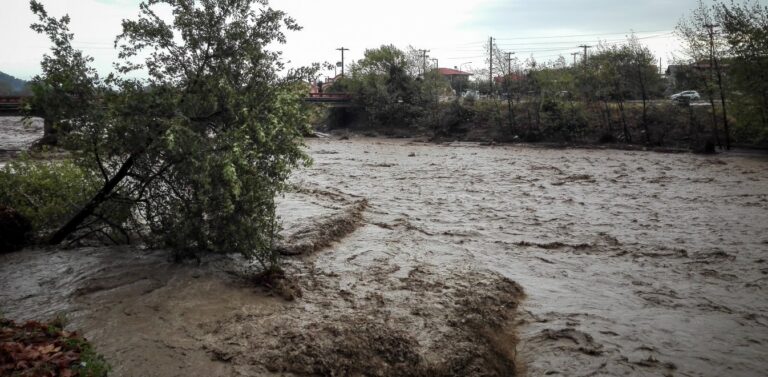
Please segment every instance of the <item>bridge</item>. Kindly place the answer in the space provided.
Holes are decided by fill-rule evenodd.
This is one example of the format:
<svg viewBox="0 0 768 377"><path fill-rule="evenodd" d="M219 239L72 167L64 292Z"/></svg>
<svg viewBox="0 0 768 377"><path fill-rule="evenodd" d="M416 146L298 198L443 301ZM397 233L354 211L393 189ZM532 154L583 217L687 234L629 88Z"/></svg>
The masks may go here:
<svg viewBox="0 0 768 377"><path fill-rule="evenodd" d="M19 96L0 96L0 116L12 116L21 115L22 111L22 103L25 97Z"/></svg>

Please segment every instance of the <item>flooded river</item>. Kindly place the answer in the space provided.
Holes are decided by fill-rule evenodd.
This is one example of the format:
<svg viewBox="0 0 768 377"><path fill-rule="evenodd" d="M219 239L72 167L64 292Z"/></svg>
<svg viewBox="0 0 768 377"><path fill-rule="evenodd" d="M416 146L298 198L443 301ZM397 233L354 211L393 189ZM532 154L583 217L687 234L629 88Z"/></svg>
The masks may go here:
<svg viewBox="0 0 768 377"><path fill-rule="evenodd" d="M435 145L381 140L316 141L310 145L317 164L299 179L368 198L371 205L370 222L399 222L409 225L393 230L390 252L381 255L386 260L426 267L437 272L468 266L494 271L519 283L528 295L521 308L518 351L530 375L607 375L760 376L768 369L768 235L768 161L764 158L694 156L608 150L562 150L521 147L485 147L471 144ZM349 241L365 245L365 228Z"/></svg>
<svg viewBox="0 0 768 377"><path fill-rule="evenodd" d="M708 156L608 150L552 149L517 146L483 146L465 143L435 145L405 140L356 139L346 140L318 139L307 141L314 165L294 174L295 191L283 196L280 209L287 244L303 244L306 255L286 258L286 269L295 279L290 300L270 295L239 278L237 258L205 258L198 263L173 264L163 252L124 247L24 251L0 256L0 310L10 318L42 318L64 312L111 361L116 375L504 375L763 376L768 368L768 161L763 157L730 155ZM337 243L312 242L328 235L341 238Z"/></svg>

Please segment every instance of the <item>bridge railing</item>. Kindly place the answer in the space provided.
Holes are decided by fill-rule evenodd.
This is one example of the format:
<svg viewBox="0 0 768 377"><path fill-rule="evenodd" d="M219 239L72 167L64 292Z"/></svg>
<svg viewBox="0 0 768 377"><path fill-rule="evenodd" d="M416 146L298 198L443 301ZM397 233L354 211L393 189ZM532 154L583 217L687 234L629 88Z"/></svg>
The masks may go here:
<svg viewBox="0 0 768 377"><path fill-rule="evenodd" d="M26 97L18 96L0 96L0 104L4 104L17 105L21 104L22 100Z"/></svg>
<svg viewBox="0 0 768 377"><path fill-rule="evenodd" d="M19 96L0 96L0 113L7 115L18 115L22 108L22 102L27 97Z"/></svg>

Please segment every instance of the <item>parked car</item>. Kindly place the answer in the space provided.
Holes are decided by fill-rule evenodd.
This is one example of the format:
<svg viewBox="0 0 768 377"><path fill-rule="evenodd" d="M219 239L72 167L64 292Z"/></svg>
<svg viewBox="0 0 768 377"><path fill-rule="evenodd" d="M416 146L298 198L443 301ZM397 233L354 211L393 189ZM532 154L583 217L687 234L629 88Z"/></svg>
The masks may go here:
<svg viewBox="0 0 768 377"><path fill-rule="evenodd" d="M697 91L685 91L675 94L674 94L669 98L673 101L678 102L688 102L696 100L700 100L701 97Z"/></svg>
<svg viewBox="0 0 768 377"><path fill-rule="evenodd" d="M465 92L464 92L462 96L463 98L468 99L472 99L474 100L479 99L479 92L476 90L469 90Z"/></svg>

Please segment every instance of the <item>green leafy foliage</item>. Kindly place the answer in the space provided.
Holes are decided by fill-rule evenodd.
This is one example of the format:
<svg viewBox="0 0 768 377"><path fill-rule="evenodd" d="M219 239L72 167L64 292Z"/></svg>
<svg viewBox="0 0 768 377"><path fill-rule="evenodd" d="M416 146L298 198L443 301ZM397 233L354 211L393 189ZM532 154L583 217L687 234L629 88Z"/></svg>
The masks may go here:
<svg viewBox="0 0 768 377"><path fill-rule="evenodd" d="M723 3L715 5L715 11L718 19L722 25L724 37L730 55L728 73L732 90L730 97L734 102L734 109L740 122L734 131L738 140L754 140L758 143L764 144L768 143L768 6L755 1L741 3L732 2L728 4Z"/></svg>
<svg viewBox="0 0 768 377"><path fill-rule="evenodd" d="M57 19L48 15L42 4L35 0L31 0L30 9L38 16L39 22L30 26L34 31L47 35L53 44L50 54L45 55L41 61L42 75L35 76L28 85L33 95L27 102L29 114L43 118L45 122L43 144L58 145L58 131L67 132L71 127L68 120L77 117L85 117L92 110L90 105L98 94L96 87L99 77L95 70L88 65L94 60L72 47L71 43L74 36L69 30L70 17L66 16Z"/></svg>
<svg viewBox="0 0 768 377"><path fill-rule="evenodd" d="M88 201L61 227L49 237L52 244L96 231L121 235L127 241L135 234L150 244L169 248L180 254L200 251L238 252L257 259L267 269L278 263L273 244L278 229L275 212L275 199L292 169L309 162L302 149L302 136L307 130L307 111L300 99L306 89L300 79L311 75L316 67L290 71L283 78L277 73L284 68L279 52L270 50L273 45L285 42L284 30L299 30L292 18L267 6L267 1L245 0L151 0L141 3L138 20L123 20L123 32L115 42L120 51L115 73L101 79L89 66L91 60L72 48L67 17L50 18L40 4L32 0L32 9L41 20L33 29L46 33L53 42L52 53L43 60L44 73L37 81L34 101L67 104L65 115L61 107L44 107L65 130L59 142L73 152L75 164L100 182ZM171 8L172 19L163 19L154 12L161 5Z"/></svg>
<svg viewBox="0 0 768 377"><path fill-rule="evenodd" d="M69 160L53 161L43 161L31 159L28 155L24 155L0 169L0 204L16 209L31 222L33 230L37 232L55 229L60 226L87 201L97 188L98 182L90 176L88 172Z"/></svg>
<svg viewBox="0 0 768 377"><path fill-rule="evenodd" d="M420 63L410 54L391 45L383 45L378 48L366 50L363 58L351 65L347 77L334 84L334 90L343 89L352 93L354 101L365 111L370 125L376 127L391 127L412 128L433 123L437 109L437 97L450 89L449 82L440 77L434 70L418 75Z"/></svg>

